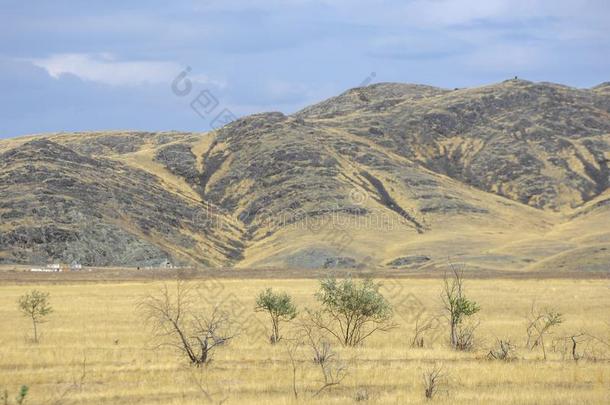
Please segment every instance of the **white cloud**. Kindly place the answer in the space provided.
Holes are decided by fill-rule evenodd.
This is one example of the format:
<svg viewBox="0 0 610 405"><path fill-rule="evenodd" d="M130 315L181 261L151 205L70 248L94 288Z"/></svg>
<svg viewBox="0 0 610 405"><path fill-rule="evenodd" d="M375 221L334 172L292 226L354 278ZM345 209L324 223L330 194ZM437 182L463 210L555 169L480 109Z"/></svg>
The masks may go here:
<svg viewBox="0 0 610 405"><path fill-rule="evenodd" d="M86 54L71 53L52 55L46 58L30 60L33 64L46 70L51 77L57 79L66 74L71 74L83 80L101 83L114 86L136 86L146 84L168 84L185 68L175 62L161 61L118 61L114 55L108 53ZM205 75L201 74L191 75L191 80L205 84L212 84L222 88L224 83L211 80Z"/></svg>

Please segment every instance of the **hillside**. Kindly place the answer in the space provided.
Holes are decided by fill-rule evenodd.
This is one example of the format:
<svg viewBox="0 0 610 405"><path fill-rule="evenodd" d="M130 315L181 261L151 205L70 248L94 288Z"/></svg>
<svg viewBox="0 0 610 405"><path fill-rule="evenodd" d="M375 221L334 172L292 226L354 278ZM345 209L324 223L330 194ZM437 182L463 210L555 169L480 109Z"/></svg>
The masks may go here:
<svg viewBox="0 0 610 405"><path fill-rule="evenodd" d="M513 80L471 89L448 90L419 85L382 83L352 90L288 116L277 112L252 115L209 133L98 132L38 135L0 141L0 263L38 263L76 260L86 265L154 266L169 260L177 264L209 266L322 268L357 267L435 268L444 264L448 257L467 263L471 269L580 271L608 269L610 237L607 227L610 217L610 86L606 83L590 89L577 89L555 84Z"/></svg>

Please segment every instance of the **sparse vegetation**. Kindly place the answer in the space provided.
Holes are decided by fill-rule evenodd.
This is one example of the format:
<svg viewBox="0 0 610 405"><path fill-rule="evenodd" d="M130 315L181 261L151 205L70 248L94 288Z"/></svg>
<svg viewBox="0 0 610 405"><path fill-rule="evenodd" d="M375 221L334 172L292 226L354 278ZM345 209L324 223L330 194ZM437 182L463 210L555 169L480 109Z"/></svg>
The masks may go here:
<svg viewBox="0 0 610 405"><path fill-rule="evenodd" d="M344 363L336 356L332 352L332 348L329 348L331 355L326 357L324 361L318 361L319 368L323 378L323 381L320 387L314 392L313 397L317 396L331 387L341 384L347 375L347 365Z"/></svg>
<svg viewBox="0 0 610 405"><path fill-rule="evenodd" d="M22 405L24 404L29 391L29 387L25 385L22 385L19 390L18 394L14 397L14 404L18 405ZM9 405L13 403L11 400L8 390L4 390L0 395L0 400L3 405Z"/></svg>
<svg viewBox="0 0 610 405"><path fill-rule="evenodd" d="M434 316L427 316L426 314L422 314L417 317L414 326L414 330L413 337L410 344L411 347L423 348L425 343L425 337L439 328L439 321L438 317Z"/></svg>
<svg viewBox="0 0 610 405"><path fill-rule="evenodd" d="M212 359L212 354L217 347L223 345L236 335L232 333L229 315L217 306L207 313L195 306L197 302L193 287L183 280L177 280L173 289L166 284L162 287L158 294L150 295L139 304L145 319L152 328L158 347L167 346L173 347L186 356L189 362L197 367L209 363Z"/></svg>
<svg viewBox="0 0 610 405"><path fill-rule="evenodd" d="M331 361L335 355L330 342L321 334L319 329L313 323L303 322L300 327L301 338L311 350L313 356L312 360L314 364L322 365Z"/></svg>
<svg viewBox="0 0 610 405"><path fill-rule="evenodd" d="M527 347L531 350L537 347L541 348L545 361L547 358L547 353L545 343L545 337L552 334L554 328L563 322L563 318L562 314L552 309L538 310L533 302L528 316L527 333Z"/></svg>
<svg viewBox="0 0 610 405"><path fill-rule="evenodd" d="M299 368L299 363L296 357L302 348L308 348L311 360L319 372L320 379L312 389L311 396L316 397L325 391L340 384L346 378L348 369L347 364L340 359L330 343L320 334L320 330L314 323L304 322L299 326L298 335L291 342L288 346L287 351L292 369L292 391L295 398L298 398L299 392L297 385L297 375Z"/></svg>
<svg viewBox="0 0 610 405"><path fill-rule="evenodd" d="M362 389L357 390L354 398L355 402L364 402L369 401L370 397L368 390L366 388L362 388Z"/></svg>
<svg viewBox="0 0 610 405"><path fill-rule="evenodd" d="M474 344L474 332L478 324L466 324L465 320L479 311L480 307L477 303L467 298L465 294L464 287L463 267L455 265L450 263L450 274L445 273L443 281L443 291L441 296L445 312L449 322L450 332L450 343L453 348L459 350L471 350Z"/></svg>
<svg viewBox="0 0 610 405"><path fill-rule="evenodd" d="M515 353L516 347L508 340L496 339L496 346L491 349L488 354L489 359L506 361L510 361L515 359Z"/></svg>
<svg viewBox="0 0 610 405"><path fill-rule="evenodd" d="M46 322L46 317L53 312L52 308L49 301L49 293L36 290L32 290L32 291L21 296L18 301L18 306L23 315L31 320L33 332L33 342L38 343L39 341L39 325Z"/></svg>
<svg viewBox="0 0 610 405"><path fill-rule="evenodd" d="M296 307L292 301L291 297L285 292L279 293L275 293L271 288L267 288L259 294L256 300L256 310L267 312L271 320L271 331L270 342L273 344L277 343L281 339L280 330L280 323L292 320L296 317L297 313Z"/></svg>
<svg viewBox="0 0 610 405"><path fill-rule="evenodd" d="M383 295L379 292L380 284L376 283L369 279L357 281L350 278L339 281L333 278L321 280L319 290L315 295L322 306L322 310L310 312L311 319L317 327L327 332L338 340L344 346L356 346L360 344L375 332L388 331L396 326L391 320L392 316L392 309L390 304Z"/></svg>
<svg viewBox="0 0 610 405"><path fill-rule="evenodd" d="M221 388L217 387L210 387L210 377L211 371L210 367L198 367L190 371L191 373L191 381L201 395L201 399L205 402L209 403L222 404L229 398L223 393Z"/></svg>
<svg viewBox="0 0 610 405"><path fill-rule="evenodd" d="M434 398L441 392L446 391L446 383L447 377L443 369L442 365L436 364L432 367L423 372L422 376L424 385L424 394L425 398L430 400Z"/></svg>
<svg viewBox="0 0 610 405"><path fill-rule="evenodd" d="M544 404L577 402L588 403L606 403L610 381L607 311L610 304L606 280L549 279L545 280L467 279L466 294L481 306L481 325L477 331L477 344L471 352L456 352L446 340L432 345L427 337L424 350L410 348L414 323L402 322L386 333L374 333L359 347L344 347L330 334L311 325L313 333L331 346L319 345L321 356L317 356L300 331L301 343L294 356L295 373L286 349L291 346L302 322L309 319L305 312L281 328L283 339L273 346L259 336L253 338L245 327L254 316L268 322L266 314L254 312L253 304L261 291L268 287L288 293L302 308L315 308L319 303L315 297L320 283L313 279L219 279L218 289L238 297L230 306L216 294L202 295L212 290L195 281L187 281L193 300L190 308L201 316L211 314L215 307L229 310L234 329L241 332L213 351L213 362L195 368L182 351L156 349L161 342L144 323L142 309L134 311L135 297L161 296L163 281L30 285L25 288L49 292L55 312L62 315L60 324L35 347L25 344L18 329L0 328L1 388L9 391L9 404L13 405L22 383L31 387L23 404L111 403L117 405L140 403L169 403L189 405L208 403L267 405L309 403L351 404L358 398L359 403L486 403L492 398L501 405L534 402ZM540 308L552 308L563 315L564 322L544 338L549 362L540 363L542 349L524 350L526 338L523 315L529 312L533 296ZM382 280L384 287L380 290L397 312L402 298L385 287L395 282L401 292L415 295L430 315L441 309L438 291L442 279ZM0 305L3 322L15 326L24 320L14 303L25 292L23 284L3 284L0 288ZM443 364L448 377L432 400L426 401L423 374L436 364ZM326 358L326 365L347 366L345 376L339 384L327 387L315 397L311 398L325 383L321 366L313 359ZM496 347L493 336L520 346L514 361L485 360L489 350ZM578 340L576 351L581 360L572 361L570 336L584 332L599 339ZM447 336L449 325L443 318L437 332ZM167 282L170 297L175 298L176 284ZM84 371L83 354L86 358L86 383L79 382ZM366 387L369 398L357 394ZM564 358L564 336L567 347Z"/></svg>
<svg viewBox="0 0 610 405"><path fill-rule="evenodd" d="M610 350L610 344L604 339L581 330L577 332L554 338L552 342L553 351L560 353L562 359L570 359L576 361L583 359L595 361L604 357L604 353Z"/></svg>

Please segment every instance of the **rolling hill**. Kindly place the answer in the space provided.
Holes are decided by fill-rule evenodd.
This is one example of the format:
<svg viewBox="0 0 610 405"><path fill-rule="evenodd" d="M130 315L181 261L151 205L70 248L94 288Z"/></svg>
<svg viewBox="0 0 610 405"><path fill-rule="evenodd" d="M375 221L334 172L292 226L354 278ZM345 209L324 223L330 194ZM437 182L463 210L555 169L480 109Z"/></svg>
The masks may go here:
<svg viewBox="0 0 610 405"><path fill-rule="evenodd" d="M168 261L178 264L214 267L290 267L294 268L377 267L432 269L446 263L448 257L465 263L472 269L534 271L597 271L610 269L610 82L585 90L549 83L510 80L482 87L451 90L419 85L383 83L353 89L288 116L277 112L249 115L211 133L151 132L126 131L47 134L0 140L0 263L38 263L75 260L93 266L155 266Z"/></svg>

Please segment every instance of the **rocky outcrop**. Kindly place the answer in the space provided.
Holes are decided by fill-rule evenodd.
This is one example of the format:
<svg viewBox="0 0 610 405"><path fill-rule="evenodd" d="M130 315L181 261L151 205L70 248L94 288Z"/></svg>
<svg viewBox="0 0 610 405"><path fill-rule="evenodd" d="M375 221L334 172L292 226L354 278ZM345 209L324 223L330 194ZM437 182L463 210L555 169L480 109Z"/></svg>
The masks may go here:
<svg viewBox="0 0 610 405"><path fill-rule="evenodd" d="M387 266L394 268L409 267L419 267L432 259L428 256L422 255L415 255L411 256L398 257L387 263Z"/></svg>
<svg viewBox="0 0 610 405"><path fill-rule="evenodd" d="M598 165L609 158L608 149L610 142L610 115L609 96L603 84L591 90L576 89L549 83L536 83L520 80L510 80L499 84L471 89L448 91L438 91L415 98L409 95L399 97L400 101L379 113L370 109L367 103L349 103L352 113L344 115L337 115L321 121L325 126L344 128L352 133L388 148L436 172L444 174L460 181L538 208L560 209L566 206L576 206L592 199L604 189L608 174ZM296 114L306 120L320 116L324 110L333 111L346 105L346 94L308 108ZM565 200L565 188L574 194L574 198ZM394 99L397 93L387 90L388 98ZM381 91L389 85L378 85L377 90Z"/></svg>
<svg viewBox="0 0 610 405"><path fill-rule="evenodd" d="M155 176L115 161L99 158L90 158L52 141L42 139L29 142L0 156L0 215L3 231L0 241L0 250L5 253L0 259L5 262L38 262L73 259L87 265L143 265L171 258L174 262L213 265L225 264L240 258L242 246L238 238L226 238L233 232L227 228L220 237L220 229L210 225L217 214L211 210L204 210L200 204L185 199L165 189Z"/></svg>

